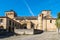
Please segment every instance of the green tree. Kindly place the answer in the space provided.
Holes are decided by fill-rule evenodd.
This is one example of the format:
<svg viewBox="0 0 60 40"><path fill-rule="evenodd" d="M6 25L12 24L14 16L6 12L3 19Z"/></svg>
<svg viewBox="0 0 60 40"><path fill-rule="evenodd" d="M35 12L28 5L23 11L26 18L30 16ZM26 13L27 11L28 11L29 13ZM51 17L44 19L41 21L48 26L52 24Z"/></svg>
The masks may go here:
<svg viewBox="0 0 60 40"><path fill-rule="evenodd" d="M58 29L58 33L59 33L60 25L60 11L57 16L56 23L56 25Z"/></svg>

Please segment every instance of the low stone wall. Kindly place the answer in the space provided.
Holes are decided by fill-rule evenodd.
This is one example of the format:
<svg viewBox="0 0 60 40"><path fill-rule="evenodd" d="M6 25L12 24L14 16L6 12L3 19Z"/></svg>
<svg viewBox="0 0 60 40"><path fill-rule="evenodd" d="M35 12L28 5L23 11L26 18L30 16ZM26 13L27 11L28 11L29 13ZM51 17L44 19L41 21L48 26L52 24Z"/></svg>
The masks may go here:
<svg viewBox="0 0 60 40"><path fill-rule="evenodd" d="M20 34L34 34L34 30L32 29L15 29L15 31L14 29L15 33Z"/></svg>

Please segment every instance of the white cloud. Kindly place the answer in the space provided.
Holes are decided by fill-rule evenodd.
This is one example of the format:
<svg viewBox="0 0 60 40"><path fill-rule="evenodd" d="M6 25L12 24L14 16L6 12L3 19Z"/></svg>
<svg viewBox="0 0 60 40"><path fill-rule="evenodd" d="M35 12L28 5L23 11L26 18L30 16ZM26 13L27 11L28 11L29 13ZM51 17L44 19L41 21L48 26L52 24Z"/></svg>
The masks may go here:
<svg viewBox="0 0 60 40"><path fill-rule="evenodd" d="M31 9L27 2L24 0L25 3L31 15L34 16L34 14Z"/></svg>

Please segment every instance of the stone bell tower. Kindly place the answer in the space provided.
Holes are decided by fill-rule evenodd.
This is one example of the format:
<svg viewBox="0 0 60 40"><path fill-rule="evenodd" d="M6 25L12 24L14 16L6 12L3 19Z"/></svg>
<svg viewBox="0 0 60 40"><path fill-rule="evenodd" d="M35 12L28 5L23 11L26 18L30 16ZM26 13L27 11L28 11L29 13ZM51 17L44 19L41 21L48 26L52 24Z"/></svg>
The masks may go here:
<svg viewBox="0 0 60 40"><path fill-rule="evenodd" d="M38 28L36 29L45 30L46 30L47 25L47 21L46 18L51 18L51 14L50 16L51 12L52 11L47 10L44 10L41 12L42 13L38 15Z"/></svg>
<svg viewBox="0 0 60 40"><path fill-rule="evenodd" d="M51 11L49 10L44 10L42 11L43 17L51 18Z"/></svg>
<svg viewBox="0 0 60 40"><path fill-rule="evenodd" d="M43 12L42 10L43 18L43 26L42 26L44 31L47 31L47 20L45 19L49 18L53 18L51 16L51 11L49 10L44 10Z"/></svg>
<svg viewBox="0 0 60 40"><path fill-rule="evenodd" d="M5 15L10 18L12 19L18 15L14 12L16 11L11 10L9 11L5 11Z"/></svg>

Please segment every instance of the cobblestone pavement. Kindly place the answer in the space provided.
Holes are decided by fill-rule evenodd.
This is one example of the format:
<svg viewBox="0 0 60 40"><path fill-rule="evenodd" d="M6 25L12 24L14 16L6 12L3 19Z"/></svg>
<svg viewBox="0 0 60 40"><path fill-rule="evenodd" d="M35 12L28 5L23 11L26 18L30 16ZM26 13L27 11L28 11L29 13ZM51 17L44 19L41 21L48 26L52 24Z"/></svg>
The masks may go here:
<svg viewBox="0 0 60 40"><path fill-rule="evenodd" d="M60 40L60 34L59 34L56 32L43 32L45 33L34 35L26 35L14 36L2 39L0 39L1 40Z"/></svg>

